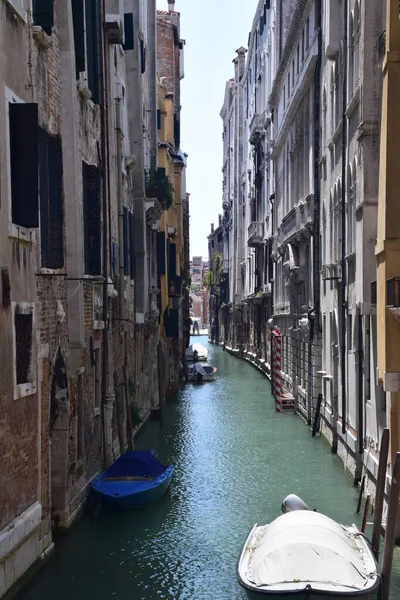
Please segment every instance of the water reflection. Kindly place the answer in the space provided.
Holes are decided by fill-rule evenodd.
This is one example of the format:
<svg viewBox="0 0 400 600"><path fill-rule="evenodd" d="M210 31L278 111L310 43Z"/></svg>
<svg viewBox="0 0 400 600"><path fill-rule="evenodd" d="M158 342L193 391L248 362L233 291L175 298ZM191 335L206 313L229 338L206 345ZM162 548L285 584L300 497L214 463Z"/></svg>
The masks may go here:
<svg viewBox="0 0 400 600"><path fill-rule="evenodd" d="M331 454L323 439L314 439L300 418L275 412L268 383L253 367L212 346L209 350L209 362L218 368L216 381L199 385L190 383L166 406L164 426L151 421L143 428L137 441L137 448L153 447L164 462L177 465L169 494L155 506L126 513L114 513L101 510L84 518L58 543L55 556L20 595L20 600L81 600L91 598L98 600L117 598L139 600L157 599L238 600L247 597L236 581L235 572L237 557L249 529L254 522L264 523L279 515L281 501L288 493L295 492L308 504L345 523L360 522L360 516L356 514L357 494L339 459ZM397 586L392 593L391 599L400 598L400 574L397 567L394 576ZM206 338L196 338L196 342L206 343Z"/></svg>

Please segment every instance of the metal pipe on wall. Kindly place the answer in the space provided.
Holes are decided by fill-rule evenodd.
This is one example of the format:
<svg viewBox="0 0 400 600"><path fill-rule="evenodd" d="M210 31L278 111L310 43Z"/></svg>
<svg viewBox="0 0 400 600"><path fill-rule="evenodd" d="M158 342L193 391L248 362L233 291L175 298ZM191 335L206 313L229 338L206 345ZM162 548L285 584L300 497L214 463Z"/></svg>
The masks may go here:
<svg viewBox="0 0 400 600"><path fill-rule="evenodd" d="M346 254L346 176L347 154L347 118L346 114L347 98L347 78L348 12L348 0L343 0L343 13L343 46L342 57L343 71L342 94L342 139L341 200L341 309L340 313L341 317L340 321L341 349L341 377L342 399L342 433L346 434L347 406L347 392L346 387L347 383L346 372L346 337L347 293Z"/></svg>

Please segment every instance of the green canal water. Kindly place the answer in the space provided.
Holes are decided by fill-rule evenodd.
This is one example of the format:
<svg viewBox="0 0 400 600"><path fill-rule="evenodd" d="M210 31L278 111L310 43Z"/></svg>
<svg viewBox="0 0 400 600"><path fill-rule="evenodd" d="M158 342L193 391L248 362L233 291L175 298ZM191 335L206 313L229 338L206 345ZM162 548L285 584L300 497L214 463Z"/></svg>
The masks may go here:
<svg viewBox="0 0 400 600"><path fill-rule="evenodd" d="M111 600L115 599L132 600L164 599L189 600L239 600L247 597L236 580L236 561L245 538L253 522L266 523L279 515L282 500L288 493L297 493L309 505L344 523L360 523L361 516L356 514L357 492L338 458L332 455L325 440L311 437L310 431L299 417L275 412L268 381L250 365L231 356L217 347L209 346L209 361L218 368L216 382L200 385L188 384L166 405L164 426L149 421L142 429L136 443L138 448L154 448L163 462L174 464L177 469L169 492L156 506L125 513L112 513L101 509L83 517L69 532L57 541L55 555L18 596L19 600ZM396 554L391 600L400 599L400 562ZM202 337L195 340L207 344L207 339Z"/></svg>

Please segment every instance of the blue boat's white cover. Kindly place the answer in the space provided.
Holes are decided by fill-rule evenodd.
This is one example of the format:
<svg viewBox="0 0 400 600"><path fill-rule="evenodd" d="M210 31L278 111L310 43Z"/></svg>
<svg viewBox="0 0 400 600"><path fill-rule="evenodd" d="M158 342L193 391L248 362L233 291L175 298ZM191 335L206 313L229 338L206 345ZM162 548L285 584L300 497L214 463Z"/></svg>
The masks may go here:
<svg viewBox="0 0 400 600"><path fill-rule="evenodd" d="M268 525L254 527L247 540L238 563L238 573L240 582L251 589L268 591L292 592L303 589L309 584L313 589L333 593L358 593L376 587L378 579L376 562L368 546L355 527L344 527L323 514L305 510L289 512L281 516Z"/></svg>

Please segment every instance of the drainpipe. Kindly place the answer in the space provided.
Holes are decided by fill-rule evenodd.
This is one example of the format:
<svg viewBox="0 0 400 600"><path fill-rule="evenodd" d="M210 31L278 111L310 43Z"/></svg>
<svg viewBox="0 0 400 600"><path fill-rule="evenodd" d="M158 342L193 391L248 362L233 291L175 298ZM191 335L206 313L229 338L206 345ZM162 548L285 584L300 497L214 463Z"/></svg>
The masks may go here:
<svg viewBox="0 0 400 600"><path fill-rule="evenodd" d="M117 189L118 211L119 250L119 297L120 319L123 320L125 315L125 284L124 239L124 212L122 188L122 120L121 97L116 98L116 125L117 147Z"/></svg>
<svg viewBox="0 0 400 600"><path fill-rule="evenodd" d="M364 363L363 324L363 316L361 312L358 315L358 430L359 452L360 458L364 451L364 399L363 401L364 393L364 385L363 387L364 380L363 367Z"/></svg>
<svg viewBox="0 0 400 600"><path fill-rule="evenodd" d="M102 0L99 45L100 68L99 72L100 82L101 141L102 194L103 228L103 319L104 323L103 338L102 384L103 442L103 459L106 466L110 465L113 461L112 440L112 419L114 399L114 390L111 370L112 360L110 345L110 326L108 312L108 245L109 241L108 230L108 198L110 198L110 179L108 150L109 148L108 101L107 83L108 79L105 33L104 28L105 12L105 0Z"/></svg>
<svg viewBox="0 0 400 600"><path fill-rule="evenodd" d="M312 239L313 275L313 301L314 307L308 312L307 317L309 321L310 329L309 341L308 345L309 359L310 360L315 338L315 334L319 326L320 300L320 194L320 171L319 167L320 151L320 99L321 87L320 83L321 73L322 43L322 35L321 0L316 1L316 15L317 21L316 25L318 32L318 56L315 69L314 88L314 202L313 217L314 227ZM312 391L312 372L309 376L308 405L308 424L311 424L313 404Z"/></svg>
<svg viewBox="0 0 400 600"><path fill-rule="evenodd" d="M341 283L341 333L341 377L342 399L342 433L346 434L347 397L346 388L346 325L347 303L346 294L347 288L346 265L346 174L347 152L347 119L346 115L347 93L347 71L348 39L347 23L348 19L348 0L343 0L343 7L344 10L343 21L344 30L343 35L343 76L342 99L342 177L341 200Z"/></svg>

